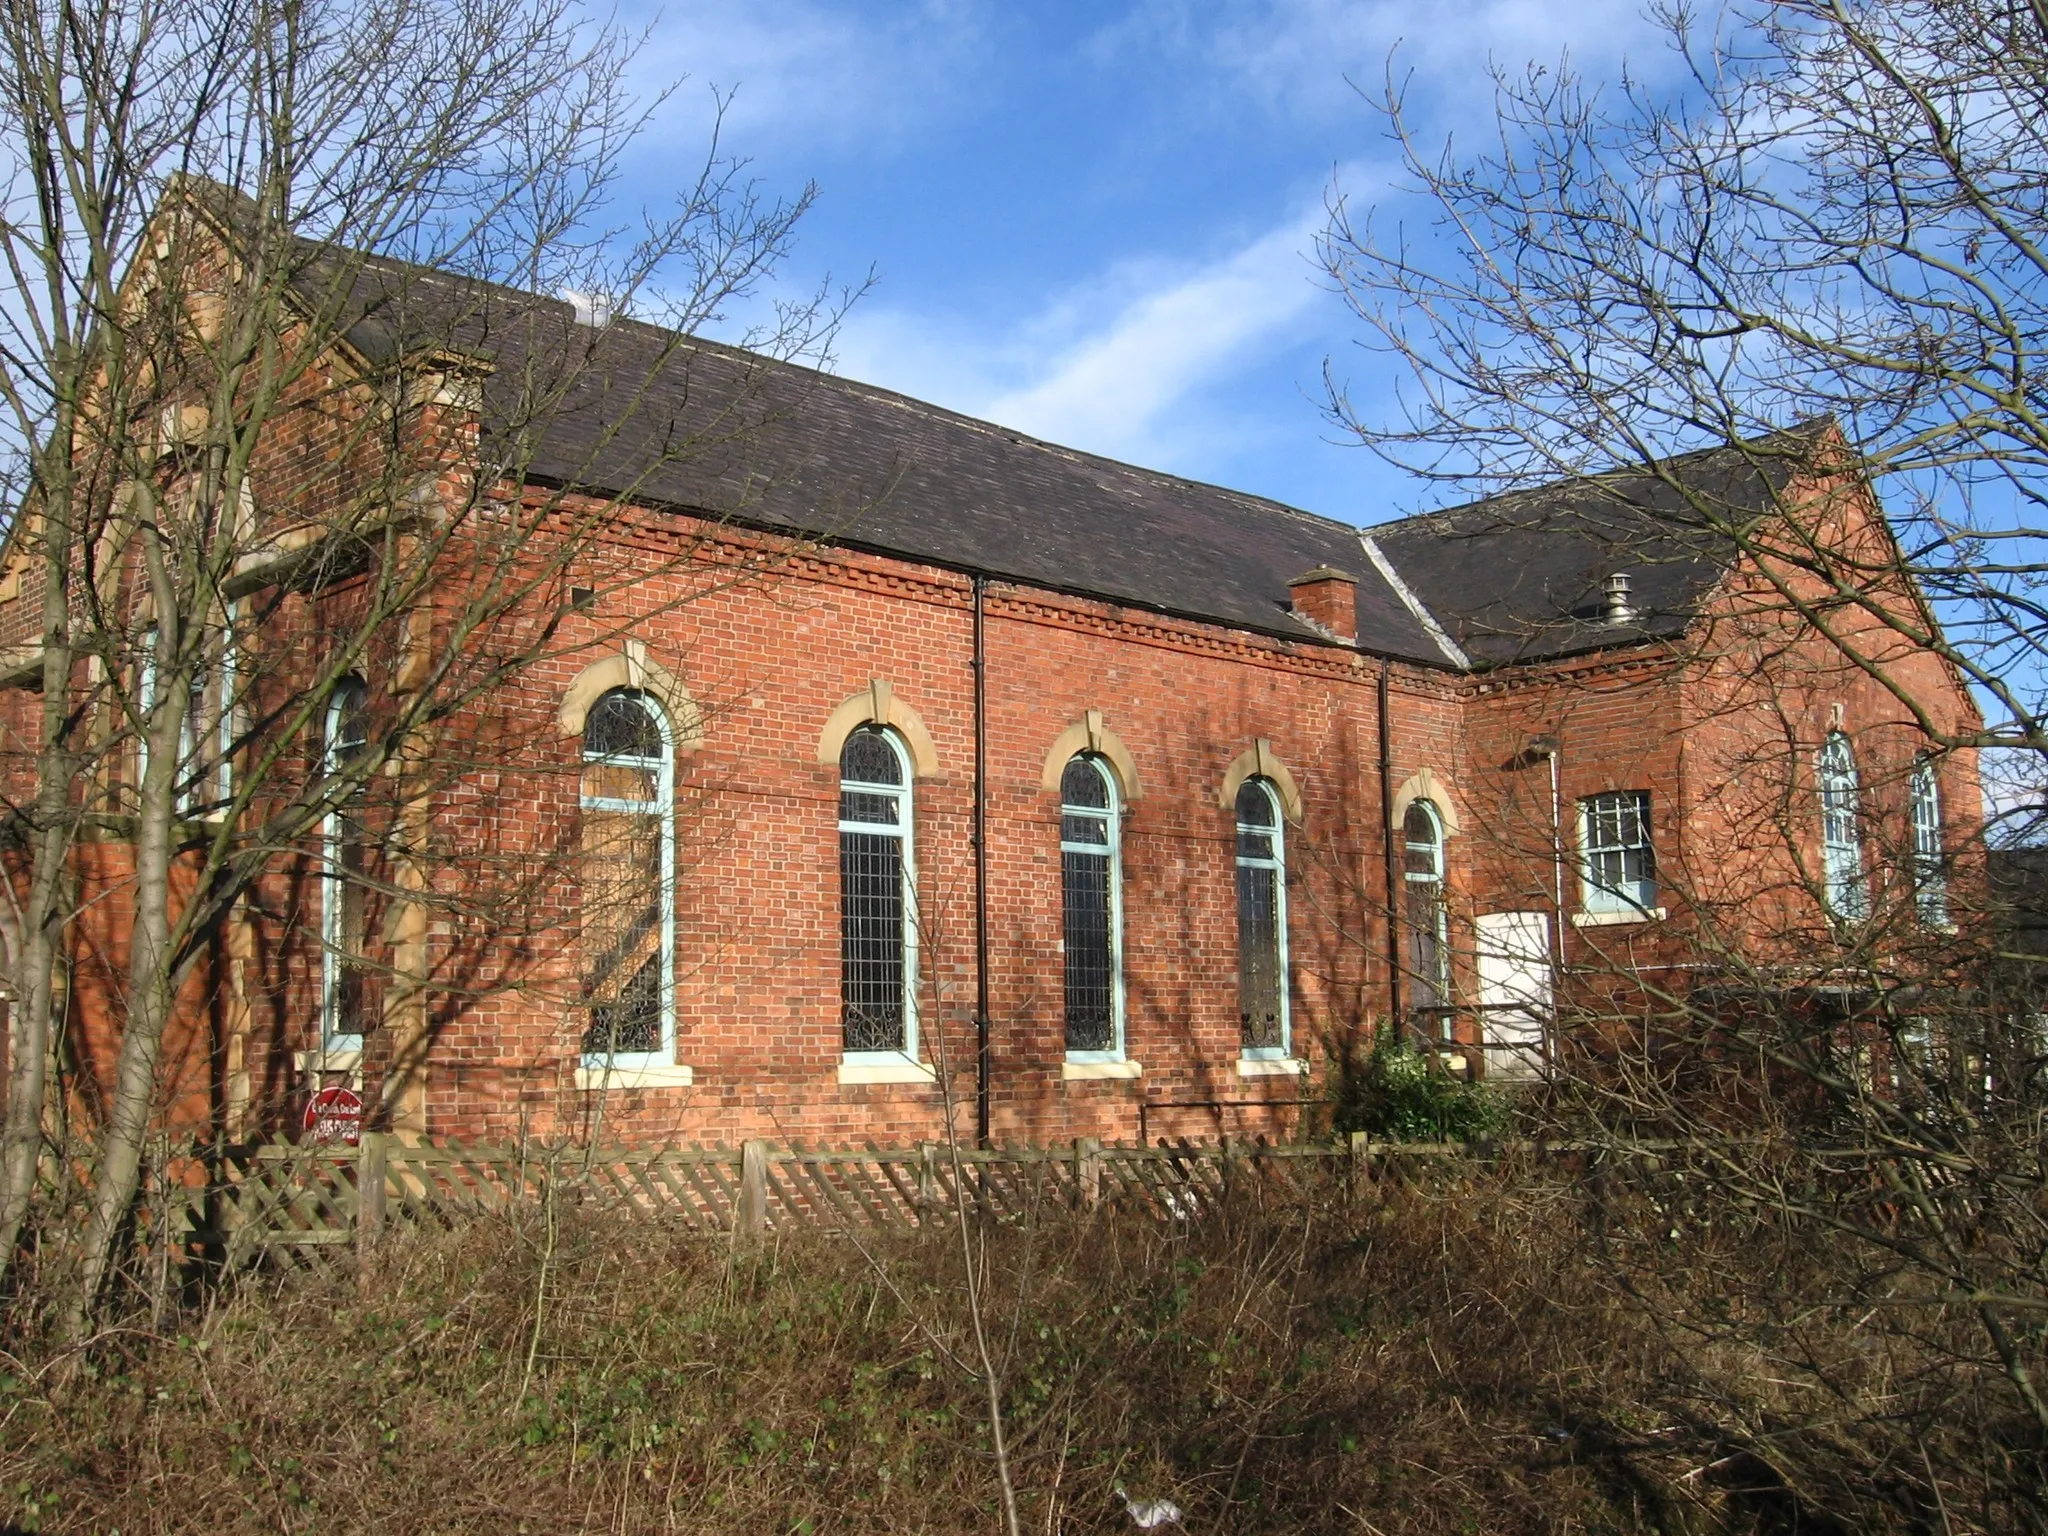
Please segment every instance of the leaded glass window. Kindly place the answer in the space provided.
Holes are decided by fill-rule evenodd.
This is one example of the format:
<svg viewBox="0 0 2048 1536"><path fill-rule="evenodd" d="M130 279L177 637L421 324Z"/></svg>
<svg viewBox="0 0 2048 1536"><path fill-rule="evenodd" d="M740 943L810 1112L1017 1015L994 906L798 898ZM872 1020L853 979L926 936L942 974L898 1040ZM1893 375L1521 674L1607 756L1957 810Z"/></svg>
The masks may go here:
<svg viewBox="0 0 2048 1536"><path fill-rule="evenodd" d="M1120 892L1119 807L1115 781L1104 759L1083 753L1070 760L1063 773L1061 834L1066 1041L1070 1055L1108 1059L1122 1056L1124 1047L1120 963Z"/></svg>
<svg viewBox="0 0 2048 1536"><path fill-rule="evenodd" d="M1827 907L1835 917L1849 921L1860 921L1868 913L1868 889L1862 849L1860 784L1849 739L1839 731L1828 735L1817 758L1817 778L1821 803L1824 894Z"/></svg>
<svg viewBox="0 0 2048 1536"><path fill-rule="evenodd" d="M1915 761L1910 788L1910 808L1912 839L1912 864L1916 910L1922 922L1933 927L1949 926L1946 883L1946 864L1938 781L1933 760L1923 755Z"/></svg>
<svg viewBox="0 0 2048 1536"><path fill-rule="evenodd" d="M1410 990L1410 1009L1420 1027L1435 1038L1450 1038L1450 957L1444 883L1443 825L1435 805L1427 800L1416 800L1409 806L1403 822L1406 956Z"/></svg>
<svg viewBox="0 0 2048 1536"><path fill-rule="evenodd" d="M367 953L371 891L367 866L366 785L345 777L367 749L367 687L359 677L341 678L331 694L325 720L324 769L330 784L330 807L322 822L321 915L321 1043L324 1050L359 1050L363 1036L376 1022L375 978Z"/></svg>
<svg viewBox="0 0 2048 1536"><path fill-rule="evenodd" d="M910 775L907 756L894 732L868 725L851 733L842 749L839 828L842 907L842 1021L844 1050L849 1053L915 1053L915 940Z"/></svg>
<svg viewBox="0 0 2048 1536"><path fill-rule="evenodd" d="M587 1060L617 1063L621 1058L664 1059L673 1052L673 1001L675 993L673 743L669 722L659 703L645 692L620 688L602 696L586 714L581 787L583 907L583 999L589 1015L582 1046Z"/></svg>
<svg viewBox="0 0 2048 1536"><path fill-rule="evenodd" d="M1236 799L1236 870L1241 1043L1246 1057L1285 1058L1290 1047L1286 936L1284 826L1277 794L1265 778L1250 778L1240 787Z"/></svg>
<svg viewBox="0 0 2048 1536"><path fill-rule="evenodd" d="M1583 799L1579 802L1582 893L1582 905L1587 912L1646 914L1656 906L1657 891L1650 814L1650 794L1644 791L1611 791Z"/></svg>

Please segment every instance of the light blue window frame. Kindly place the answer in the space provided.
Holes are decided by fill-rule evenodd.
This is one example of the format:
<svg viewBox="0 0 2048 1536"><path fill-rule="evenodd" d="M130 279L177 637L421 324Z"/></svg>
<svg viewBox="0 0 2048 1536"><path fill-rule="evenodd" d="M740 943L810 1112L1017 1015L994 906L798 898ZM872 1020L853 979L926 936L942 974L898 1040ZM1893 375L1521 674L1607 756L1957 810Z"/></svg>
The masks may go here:
<svg viewBox="0 0 2048 1536"><path fill-rule="evenodd" d="M1286 880L1285 819L1281 801L1271 781L1259 776L1245 782L1261 796L1270 813L1268 825L1255 825L1238 819L1235 866L1241 870L1269 870L1273 874L1279 1044L1266 1047L1240 1047L1243 1060L1286 1060L1292 1056L1291 1023L1291 971L1289 955ZM1245 851L1265 838L1271 854L1263 857ZM1241 891L1239 922L1243 919Z"/></svg>
<svg viewBox="0 0 2048 1536"><path fill-rule="evenodd" d="M344 936L342 932L342 883L346 878L343 843L345 834L342 804L331 804L321 823L321 1044L323 1052L361 1051L365 1042L362 1032L339 1030L344 979ZM325 719L322 777L330 777L344 765L346 752L366 745L362 739L344 740L342 734L349 721L352 702L359 715L367 689L361 680L352 676L342 679L331 693Z"/></svg>
<svg viewBox="0 0 2048 1536"><path fill-rule="evenodd" d="M238 658L234 626L238 606L230 602L222 635L217 681L219 690L212 791L219 810L224 812L233 795L233 752L237 735ZM194 770L200 754L197 735L205 710L205 673L197 675L179 726L179 771L192 775L174 788L173 809L176 815L191 816L200 810L202 785ZM146 720L158 701L159 674L158 653L160 631L153 626L142 633L136 695L137 713ZM146 728L137 740L137 786L146 774L149 755Z"/></svg>
<svg viewBox="0 0 2048 1536"><path fill-rule="evenodd" d="M1849 738L1838 730L1827 737L1817 756L1817 779L1822 815L1822 864L1824 901L1830 914L1843 921L1860 922L1869 915L1869 892L1862 843L1860 783Z"/></svg>
<svg viewBox="0 0 2048 1536"><path fill-rule="evenodd" d="M1433 1038L1447 1043L1454 1038L1453 1015L1445 1010L1454 1007L1448 915L1445 828L1439 808L1430 799L1413 800L1403 818L1403 916L1406 932L1403 959L1413 992L1409 1000L1410 1019L1415 1020L1418 1009L1434 1009L1434 1016L1420 1022ZM1431 1002L1419 1001L1426 991Z"/></svg>
<svg viewBox="0 0 2048 1536"><path fill-rule="evenodd" d="M1587 913L1649 916L1658 903L1650 793L1644 790L1606 791L1578 801L1581 905ZM1640 872L1632 879L1625 873L1632 862Z"/></svg>
<svg viewBox="0 0 2048 1536"><path fill-rule="evenodd" d="M1916 759L1911 776L1909 802L1912 839L1912 869L1916 911L1922 923L1929 927L1945 929L1951 925L1947 896L1946 860L1938 779L1933 758L1923 755Z"/></svg>
<svg viewBox="0 0 2048 1536"><path fill-rule="evenodd" d="M1106 807L1079 806L1062 799L1062 900L1066 897L1065 859L1068 853L1095 856L1104 854L1104 844L1066 841L1063 831L1068 817L1084 818L1099 824L1104 832L1107 850L1109 999L1111 1012L1112 1046L1104 1051L1067 1049L1065 1059L1076 1064L1123 1062L1127 1059L1127 1029L1122 937L1123 919L1121 848L1121 794L1117 778L1105 759L1093 753L1083 753L1069 763L1079 762L1101 779L1106 791Z"/></svg>
<svg viewBox="0 0 2048 1536"><path fill-rule="evenodd" d="M586 1068L614 1070L673 1064L675 1051L676 921L674 782L675 740L673 725L661 704L648 692L628 689L615 691L630 694L653 721L661 738L662 750L658 759L627 753L597 754L582 752L582 767L604 764L655 772L657 789L651 802L579 793L579 806L584 810L658 818L659 877L658 908L659 917L660 1043L652 1051L582 1052L581 1061Z"/></svg>
<svg viewBox="0 0 2048 1536"><path fill-rule="evenodd" d="M842 767L841 782L842 817L837 824L842 843L846 835L895 837L900 841L903 926L902 945L904 1046L897 1050L842 1050L842 1060L850 1066L917 1064L919 1047L918 908L913 801L914 765L904 742L894 729L873 724L860 728L881 739L895 756L899 783L887 785L846 778ZM847 819L842 812L847 794L888 798L895 804L896 818L894 824Z"/></svg>

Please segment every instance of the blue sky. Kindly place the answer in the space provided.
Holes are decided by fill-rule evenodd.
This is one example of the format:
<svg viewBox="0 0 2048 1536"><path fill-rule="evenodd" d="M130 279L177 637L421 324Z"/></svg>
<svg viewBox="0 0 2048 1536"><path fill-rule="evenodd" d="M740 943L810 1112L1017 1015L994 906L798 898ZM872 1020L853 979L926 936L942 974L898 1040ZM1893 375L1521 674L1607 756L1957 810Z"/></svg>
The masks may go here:
<svg viewBox="0 0 2048 1536"><path fill-rule="evenodd" d="M825 276L878 279L850 315L836 347L838 371L1081 448L1266 495L1366 524L1423 508L1431 492L1335 440L1319 409L1323 363L1330 357L1362 400L1393 387L1389 365L1352 345L1362 331L1317 279L1311 249L1333 186L1388 220L1427 216L1400 196L1382 126L1346 81L1379 87L1392 49L1411 78L1410 102L1430 136L1483 137L1490 118L1489 64L1571 61L1597 77L1658 73L1665 48L1634 0L1490 0L1470 5L1324 0L1024 0L672 0L621 14L650 33L638 67L648 85L687 74L633 161L628 196L656 204L702 146L712 88L736 92L725 131L770 189L822 188L784 282L799 291Z"/></svg>

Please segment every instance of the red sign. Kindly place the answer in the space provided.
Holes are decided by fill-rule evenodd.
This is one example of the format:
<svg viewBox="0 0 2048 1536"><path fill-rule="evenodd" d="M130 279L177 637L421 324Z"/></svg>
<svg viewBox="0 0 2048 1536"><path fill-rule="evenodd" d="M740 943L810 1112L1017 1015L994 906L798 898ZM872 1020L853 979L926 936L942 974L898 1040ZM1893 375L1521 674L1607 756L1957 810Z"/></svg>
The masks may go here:
<svg viewBox="0 0 2048 1536"><path fill-rule="evenodd" d="M355 1146L360 1144L363 1118L363 1101L357 1093L345 1087L325 1087L309 1098L303 1116L303 1128L306 1140L316 1144Z"/></svg>

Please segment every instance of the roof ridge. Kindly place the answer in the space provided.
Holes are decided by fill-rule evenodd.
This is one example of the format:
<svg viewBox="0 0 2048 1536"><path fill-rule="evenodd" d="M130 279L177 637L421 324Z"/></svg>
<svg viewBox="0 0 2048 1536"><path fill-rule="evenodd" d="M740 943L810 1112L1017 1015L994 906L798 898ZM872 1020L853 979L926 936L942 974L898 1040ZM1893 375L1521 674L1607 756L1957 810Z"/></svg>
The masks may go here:
<svg viewBox="0 0 2048 1536"><path fill-rule="evenodd" d="M1629 464L1615 464L1602 469L1560 474L1532 484L1515 486L1444 507L1436 508L1366 526L1374 534L1403 530L1451 519L1460 514L1545 493L1647 475L1654 469L1686 465L1784 440L1804 437L1826 426L1826 418L1814 418L1734 441L1725 441Z"/></svg>
<svg viewBox="0 0 2048 1536"><path fill-rule="evenodd" d="M667 342L723 354L735 360L772 367L940 421L948 421L974 431L995 435L1074 463L1228 497L1246 506L1264 509L1347 537L1355 535L1361 525L1305 509L1269 496L1073 447L886 386L834 371L828 367L776 356L716 338L677 329L624 312L611 315L606 326L626 325ZM569 301L493 279L444 270L381 253L349 251L363 261L443 283L500 294L525 304L544 305L565 312L573 323L582 324ZM310 242L324 247L348 250L328 242Z"/></svg>

